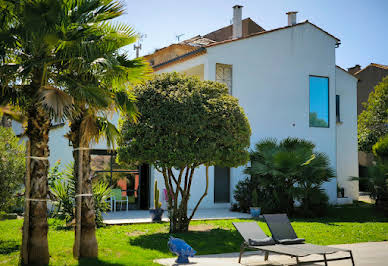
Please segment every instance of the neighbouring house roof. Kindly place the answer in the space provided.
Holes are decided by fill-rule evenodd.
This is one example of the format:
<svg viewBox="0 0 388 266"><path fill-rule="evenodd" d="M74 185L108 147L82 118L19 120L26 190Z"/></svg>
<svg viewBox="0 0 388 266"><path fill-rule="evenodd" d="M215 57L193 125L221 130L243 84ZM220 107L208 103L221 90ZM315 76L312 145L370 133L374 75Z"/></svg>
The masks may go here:
<svg viewBox="0 0 388 266"><path fill-rule="evenodd" d="M192 38L184 41L178 44L174 44L156 51L155 53L144 57L146 58L150 58L160 51L167 49L175 45L181 45L189 47L195 47L195 49L190 51L186 54L184 54L174 57L172 57L165 61L155 64L151 64L154 70L158 70L169 65L184 61L203 54L206 53L206 48L214 47L215 46L238 41L245 39L263 35L266 34L286 29L293 27L297 27L303 25L308 24L319 30L324 33L336 40L338 46L341 40L334 36L312 23L307 20L306 21L293 25L278 28L266 31L258 31L244 36L244 34L241 38L231 39L226 39L222 41L212 41L210 38L218 32L232 26L232 25L226 27L216 31L208 34L203 37L199 35ZM248 26L251 20L254 24L254 22L249 18L244 20ZM198 44L203 42L203 45ZM258 27L262 28L255 23Z"/></svg>
<svg viewBox="0 0 388 266"><path fill-rule="evenodd" d="M358 80L359 79L352 74L348 72L348 71L341 67L337 65L336 66L337 68L343 71L347 74Z"/></svg>
<svg viewBox="0 0 388 266"><path fill-rule="evenodd" d="M196 50L201 47L205 47L211 44L233 38L232 37L232 25L230 25L209 33L203 36L199 35L183 41L179 43L175 44L156 50L154 53L144 56L145 59L149 61L154 70L156 66L167 65L163 63L170 62L170 61L175 58L179 61L186 57L182 57L185 53L192 55L192 52ZM242 22L243 37L258 32L265 30L257 24L250 18L245 18Z"/></svg>
<svg viewBox="0 0 388 266"><path fill-rule="evenodd" d="M201 47L188 53L172 59L168 61L160 63L161 64L155 65L153 67L154 70L159 70L172 64L178 63L188 60L192 58L206 53L206 49L203 47Z"/></svg>
<svg viewBox="0 0 388 266"><path fill-rule="evenodd" d="M353 74L356 75L368 68L373 67L382 69L387 70L388 70L388 66L386 65L379 64L375 63L370 63L369 65L355 73Z"/></svg>
<svg viewBox="0 0 388 266"><path fill-rule="evenodd" d="M207 34L202 37L204 37L212 40L216 42L219 42L227 40L232 39L232 37L233 25L228 25L230 26L227 26ZM245 18L247 19L242 20L242 37L245 37L254 33L262 32L265 31L265 30L250 18Z"/></svg>

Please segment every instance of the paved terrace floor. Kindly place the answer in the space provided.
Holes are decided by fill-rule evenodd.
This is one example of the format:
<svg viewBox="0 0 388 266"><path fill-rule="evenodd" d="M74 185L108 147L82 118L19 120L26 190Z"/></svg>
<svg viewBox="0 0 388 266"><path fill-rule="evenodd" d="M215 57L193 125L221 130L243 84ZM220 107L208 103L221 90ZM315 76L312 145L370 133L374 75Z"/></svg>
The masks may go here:
<svg viewBox="0 0 388 266"><path fill-rule="evenodd" d="M150 214L148 210L130 210L128 211L124 211L108 212L107 214L103 214L103 219L105 224L112 225L126 224L143 223L151 223ZM226 208L220 208L218 209L198 209L194 215L193 220L207 220L230 219L243 219L250 218L250 214L243 213L237 212L232 212ZM162 220L164 221L168 221L167 212L164 212ZM191 214L192 210L188 210L188 214Z"/></svg>
<svg viewBox="0 0 388 266"><path fill-rule="evenodd" d="M238 266L245 265L295 265L297 261L287 256L270 254L269 257L269 261L264 262L264 255L258 251L251 252L245 252L239 265L238 260L239 253L233 253L210 255L196 256L193 258L189 258L190 264L199 266L222 265ZM336 245L332 245L335 247L352 250L356 266L379 266L388 265L388 242L368 242L366 243ZM343 266L352 265L351 260L342 260L340 261L329 261L328 266ZM155 260L155 262L164 265L177 265L175 262L176 256L175 258L171 258ZM322 256L312 255L301 259L299 261L316 260L322 259ZM346 256L350 253L335 253L326 257L333 258L341 256ZM324 265L324 263L312 263L310 264L303 264L306 265Z"/></svg>

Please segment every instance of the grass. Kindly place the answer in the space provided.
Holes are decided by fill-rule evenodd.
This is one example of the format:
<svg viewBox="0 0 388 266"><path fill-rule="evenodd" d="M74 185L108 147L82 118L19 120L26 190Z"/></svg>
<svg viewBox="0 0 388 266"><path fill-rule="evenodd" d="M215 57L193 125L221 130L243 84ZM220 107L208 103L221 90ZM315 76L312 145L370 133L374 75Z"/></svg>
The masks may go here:
<svg viewBox="0 0 388 266"><path fill-rule="evenodd" d="M72 258L72 247L74 239L74 232L70 229L63 228L63 221L49 219L49 249L51 257L50 265L152 265L154 259L174 256L168 251L167 242L169 237L168 228L168 223L154 224L143 224L119 226L108 226L97 230L97 237L99 245L99 257L95 260L83 260L79 262ZM352 206L331 209L327 217L316 219L307 219L297 218L291 221L298 235L310 243L326 245L375 241L388 241L388 219L384 217L368 204L359 203ZM242 239L233 227L232 222L241 220L219 220L217 221L194 221L190 224L197 228L208 229L204 231L193 231L183 234L174 234L175 237L183 238L200 254L238 252ZM18 261L21 238L21 232L22 220L5 220L0 222L0 265L16 265ZM269 235L269 230L264 222L258 221L262 229Z"/></svg>

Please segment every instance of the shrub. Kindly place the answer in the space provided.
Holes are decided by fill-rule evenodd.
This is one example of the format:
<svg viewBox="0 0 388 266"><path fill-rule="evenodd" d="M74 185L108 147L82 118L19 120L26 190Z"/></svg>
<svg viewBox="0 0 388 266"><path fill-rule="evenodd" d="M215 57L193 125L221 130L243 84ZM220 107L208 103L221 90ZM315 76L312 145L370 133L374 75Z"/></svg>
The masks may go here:
<svg viewBox="0 0 388 266"><path fill-rule="evenodd" d="M302 209L304 208L308 215L321 215L320 210L315 210L318 205L326 206L328 201L327 197L322 196L320 188L322 184L334 176L333 170L329 166L329 159L325 154L314 151L315 145L311 142L306 140L295 138L287 138L279 142L275 139L265 139L257 143L254 151L251 152L251 166L245 169L245 173L251 176L252 183L256 184L259 197L259 204L263 211L268 213L275 212L285 212L291 215L294 211L294 201L299 200L302 204ZM255 187L251 185L251 189Z"/></svg>
<svg viewBox="0 0 388 266"><path fill-rule="evenodd" d="M375 86L374 91L369 94L368 102L365 104L366 109L359 115L358 120L358 139L359 149L366 152L371 152L373 146L380 138L388 133L388 128L386 122L388 118L388 77L385 77L379 84Z"/></svg>
<svg viewBox="0 0 388 266"><path fill-rule="evenodd" d="M321 188L317 187L314 187L304 192L303 196L300 197L301 203L299 211L300 211L302 216L305 217L320 217L324 216L327 212L329 207L328 198L326 194Z"/></svg>
<svg viewBox="0 0 388 266"><path fill-rule="evenodd" d="M373 154L378 158L382 160L386 160L388 157L388 134L379 139L379 140L372 148Z"/></svg>
<svg viewBox="0 0 388 266"><path fill-rule="evenodd" d="M59 162L50 169L48 179L49 179L51 196L55 201L56 209L53 216L64 220L68 223L74 219L75 215L75 191L76 181L73 174L73 164L69 164L63 172L59 172ZM93 193L95 216L96 225L99 227L103 225L102 213L106 212L110 210L110 204L106 201L111 195L111 189L108 183L102 180L93 183Z"/></svg>
<svg viewBox="0 0 388 266"><path fill-rule="evenodd" d="M16 193L21 193L23 187L25 168L25 158L24 145L19 143L19 138L17 138L11 128L0 127L0 211L21 211L23 204L21 197L17 197Z"/></svg>
<svg viewBox="0 0 388 266"><path fill-rule="evenodd" d="M250 207L252 206L252 198L251 200L252 193L252 189L253 185L250 178L245 178L247 179L241 180L239 181L236 186L234 192L234 198L237 202L238 210L242 211L243 212L248 212Z"/></svg>

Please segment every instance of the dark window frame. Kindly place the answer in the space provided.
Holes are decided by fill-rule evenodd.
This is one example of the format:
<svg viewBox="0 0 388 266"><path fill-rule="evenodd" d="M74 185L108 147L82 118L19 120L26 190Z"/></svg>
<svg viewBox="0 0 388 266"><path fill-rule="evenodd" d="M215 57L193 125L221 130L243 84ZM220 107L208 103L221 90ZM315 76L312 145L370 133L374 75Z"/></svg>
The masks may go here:
<svg viewBox="0 0 388 266"><path fill-rule="evenodd" d="M309 85L308 89L309 93L309 113L308 111L309 117L308 115L309 119L308 124L309 124L309 128L322 128L320 129L326 128L330 128L330 90L330 78L327 76L316 75L312 75L310 74L308 78ZM311 88L310 79L311 77L322 78L326 78L328 82L328 88L327 86L328 96L328 116L327 127L323 127L313 126L310 125L310 118L311 108L310 110L311 104Z"/></svg>

